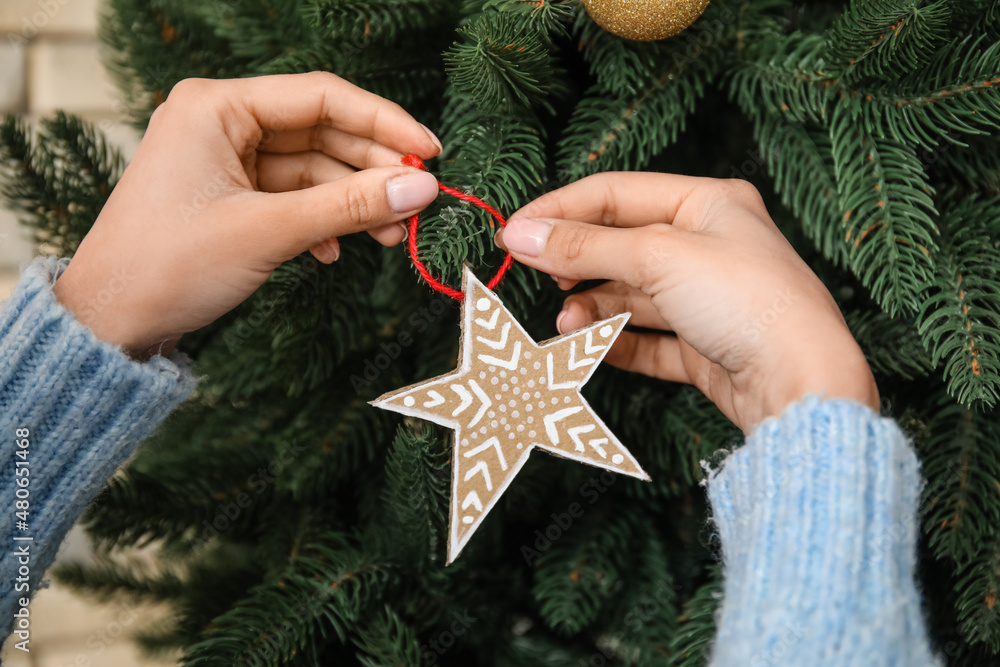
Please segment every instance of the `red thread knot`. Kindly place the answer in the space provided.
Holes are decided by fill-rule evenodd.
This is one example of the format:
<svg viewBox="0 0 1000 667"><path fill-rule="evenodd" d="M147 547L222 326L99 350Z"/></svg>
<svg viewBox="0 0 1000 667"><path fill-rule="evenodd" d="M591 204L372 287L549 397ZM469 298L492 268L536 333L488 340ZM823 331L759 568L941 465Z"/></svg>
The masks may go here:
<svg viewBox="0 0 1000 667"><path fill-rule="evenodd" d="M422 159L417 156L413 154L408 154L403 157L401 161L403 165L411 167L417 168L424 171L428 171Z"/></svg>

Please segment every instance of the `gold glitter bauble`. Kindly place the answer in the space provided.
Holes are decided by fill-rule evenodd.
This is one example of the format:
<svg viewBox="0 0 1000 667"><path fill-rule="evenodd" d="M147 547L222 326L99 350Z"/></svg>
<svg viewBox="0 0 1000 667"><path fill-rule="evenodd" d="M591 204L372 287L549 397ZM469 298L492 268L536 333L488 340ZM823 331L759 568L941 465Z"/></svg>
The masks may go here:
<svg viewBox="0 0 1000 667"><path fill-rule="evenodd" d="M582 0L584 7L593 20L606 30L620 37L638 41L655 41L676 35L688 27L701 15L708 4L710 0Z"/></svg>

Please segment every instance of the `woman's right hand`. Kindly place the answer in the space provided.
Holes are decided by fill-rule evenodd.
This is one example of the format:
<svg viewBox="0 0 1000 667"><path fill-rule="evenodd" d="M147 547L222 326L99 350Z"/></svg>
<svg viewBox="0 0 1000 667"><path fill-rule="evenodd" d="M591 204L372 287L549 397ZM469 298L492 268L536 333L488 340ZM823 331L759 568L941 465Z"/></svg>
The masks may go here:
<svg viewBox="0 0 1000 667"><path fill-rule="evenodd" d="M652 173L609 173L594 175L545 195L516 212L496 239L516 260L552 275L565 290L588 278L611 281L567 298L556 324L563 334L618 313L632 312L630 323L659 332L624 331L605 360L613 365L667 380L694 384L747 434L764 418L781 414L788 405L810 394L854 399L879 411L879 397L872 373L830 293L777 229L756 190L745 182Z"/></svg>

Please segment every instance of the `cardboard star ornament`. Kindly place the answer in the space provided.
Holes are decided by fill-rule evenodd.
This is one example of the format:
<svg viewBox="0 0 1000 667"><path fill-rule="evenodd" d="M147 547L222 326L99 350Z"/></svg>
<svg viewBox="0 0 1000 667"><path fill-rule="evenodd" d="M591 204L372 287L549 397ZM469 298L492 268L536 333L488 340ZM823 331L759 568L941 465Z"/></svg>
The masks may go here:
<svg viewBox="0 0 1000 667"><path fill-rule="evenodd" d="M448 563L453 562L535 449L648 481L648 475L579 393L624 327L631 314L622 314L539 344L532 340L498 298L466 268L463 275L462 332L458 368L453 372L384 395L371 403L377 407L430 421L455 429L448 555Z"/></svg>

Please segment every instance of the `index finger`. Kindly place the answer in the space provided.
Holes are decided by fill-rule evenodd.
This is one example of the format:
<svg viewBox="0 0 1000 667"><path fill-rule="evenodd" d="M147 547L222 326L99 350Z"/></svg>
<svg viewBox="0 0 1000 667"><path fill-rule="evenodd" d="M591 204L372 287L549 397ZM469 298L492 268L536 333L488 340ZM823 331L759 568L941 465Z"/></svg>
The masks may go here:
<svg viewBox="0 0 1000 667"><path fill-rule="evenodd" d="M674 223L685 203L691 203L694 191L711 179L649 172L606 172L587 177L541 196L511 215L511 219L522 217L573 220L606 226L637 227L658 223Z"/></svg>
<svg viewBox="0 0 1000 667"><path fill-rule="evenodd" d="M237 111L244 110L262 127L273 131L294 130L320 125L326 125L356 136L370 138L382 145L404 153L414 153L426 159L438 154L438 147L424 127L399 105L360 88L331 73L325 72L312 72L300 74L275 75L215 81L220 93Z"/></svg>

